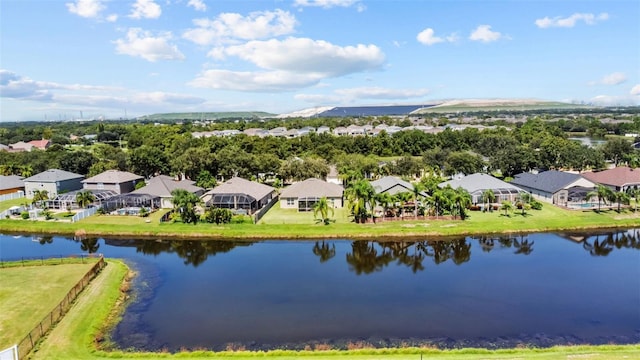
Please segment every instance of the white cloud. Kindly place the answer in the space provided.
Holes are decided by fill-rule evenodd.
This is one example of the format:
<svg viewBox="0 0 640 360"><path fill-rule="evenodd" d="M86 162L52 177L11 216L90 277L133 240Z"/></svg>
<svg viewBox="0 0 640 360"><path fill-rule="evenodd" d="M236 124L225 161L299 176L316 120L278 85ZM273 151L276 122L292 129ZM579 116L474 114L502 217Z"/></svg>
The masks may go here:
<svg viewBox="0 0 640 360"><path fill-rule="evenodd" d="M120 113L124 107L130 110L157 111L164 109L169 110L176 105L186 106L202 104L207 100L196 96L158 91L150 92L133 91L118 87L88 85L78 84L65 84L33 80L8 70L0 69L0 94L2 98L11 99L18 101L34 101L46 105L45 111L74 107L78 109L101 111L106 110L115 113Z"/></svg>
<svg viewBox="0 0 640 360"><path fill-rule="evenodd" d="M201 0L189 0L187 5L193 7L195 10L200 11L206 11L207 9L207 7L205 3Z"/></svg>
<svg viewBox="0 0 640 360"><path fill-rule="evenodd" d="M207 45L225 43L235 40L252 40L284 35L293 33L297 22L296 18L289 12L278 9L274 11L263 11L253 12L246 16L236 13L223 13L214 19L196 19L192 22L198 27L184 31L183 37L191 41L200 45Z"/></svg>
<svg viewBox="0 0 640 360"><path fill-rule="evenodd" d="M218 70L214 69L205 71L187 85L199 88L205 88L229 90L253 92L282 92L310 86L320 81L324 77L320 74L302 74L284 71L269 71L247 72L241 72L226 70Z"/></svg>
<svg viewBox="0 0 640 360"><path fill-rule="evenodd" d="M417 40L422 44L430 46L438 43L445 42L455 42L459 39L456 33L453 33L444 37L435 36L435 31L431 28L427 28L420 32L417 36Z"/></svg>
<svg viewBox="0 0 640 360"><path fill-rule="evenodd" d="M620 72L615 72L605 76L601 79L601 83L605 85L617 85L623 83L627 80L627 78L625 74Z"/></svg>
<svg viewBox="0 0 640 360"><path fill-rule="evenodd" d="M105 7L102 3L102 0L77 0L71 3L66 3L66 6L69 11L70 12L84 18L97 18L101 11L105 9Z"/></svg>
<svg viewBox="0 0 640 360"><path fill-rule="evenodd" d="M620 72L616 72L603 76L601 79L594 81L587 82L589 86L604 85L610 86L614 85L618 85L623 83L627 80L627 76L624 73Z"/></svg>
<svg viewBox="0 0 640 360"><path fill-rule="evenodd" d="M473 41L480 41L486 43L496 41L502 38L508 38L501 33L496 31L492 31L490 25L479 25L476 29L471 32L469 39Z"/></svg>
<svg viewBox="0 0 640 360"><path fill-rule="evenodd" d="M632 87L630 91L630 95L639 96L640 96L640 84L636 84L636 85Z"/></svg>
<svg viewBox="0 0 640 360"><path fill-rule="evenodd" d="M350 7L356 5L359 12L366 10L364 6L359 0L294 0L294 6L299 7L319 7L327 9L335 7Z"/></svg>
<svg viewBox="0 0 640 360"><path fill-rule="evenodd" d="M535 25L540 28L559 27L565 27L570 28L575 26L578 21L584 21L585 24L589 25L593 25L600 21L608 20L609 16L607 13L602 13L598 15L595 15L591 13L574 13L568 17L564 18L558 16L553 18L546 17L535 20Z"/></svg>
<svg viewBox="0 0 640 360"><path fill-rule="evenodd" d="M231 46L214 48L208 55L216 58L237 57L253 64L263 70L255 71L238 71L215 69L205 71L188 84L197 87L246 91L288 91L314 85L327 78L336 77L354 73L379 69L384 63L385 57L381 50L375 45L338 46L325 41L302 38L288 38L283 40L251 41L244 44Z"/></svg>
<svg viewBox="0 0 640 360"><path fill-rule="evenodd" d="M334 77L363 71L379 69L384 64L385 56L381 49L374 45L338 46L325 41L291 37L283 40L251 41L241 45L230 46L223 50L226 56L235 56L252 63L263 69L278 70L299 73L318 73L325 77Z"/></svg>
<svg viewBox="0 0 640 360"><path fill-rule="evenodd" d="M178 49L176 45L169 44L172 37L171 32L166 32L160 33L155 36L151 33L138 28L130 28L127 33L126 39L119 39L115 41L117 53L136 57L140 57L151 62L162 60L182 60L186 58Z"/></svg>
<svg viewBox="0 0 640 360"><path fill-rule="evenodd" d="M109 22L113 22L117 21L118 17L118 15L116 14L111 14L107 16L106 19Z"/></svg>
<svg viewBox="0 0 640 360"><path fill-rule="evenodd" d="M162 12L161 7L156 3L152 0L137 0L132 6L132 10L129 16L130 18L139 19L144 19L142 18L150 19L154 19L159 18Z"/></svg>

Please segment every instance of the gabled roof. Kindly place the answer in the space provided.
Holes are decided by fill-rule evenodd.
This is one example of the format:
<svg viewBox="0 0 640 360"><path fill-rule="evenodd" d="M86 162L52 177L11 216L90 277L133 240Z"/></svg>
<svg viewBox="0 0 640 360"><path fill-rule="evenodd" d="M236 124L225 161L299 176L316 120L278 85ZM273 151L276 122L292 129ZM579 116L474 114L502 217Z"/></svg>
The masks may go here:
<svg viewBox="0 0 640 360"><path fill-rule="evenodd" d="M82 181L84 183L96 183L117 184L129 182L139 180L143 180L145 177L128 172L121 171L117 170L109 170L97 175L89 178Z"/></svg>
<svg viewBox="0 0 640 360"><path fill-rule="evenodd" d="M150 179L147 184L147 185L132 192L135 194L148 194L161 197L171 197L172 190L178 189L182 189L192 193L200 193L204 191L202 187L195 186L193 181L189 180L184 180L178 181L169 176L161 175Z"/></svg>
<svg viewBox="0 0 640 360"><path fill-rule="evenodd" d="M409 191L413 191L413 185L410 183L399 178L392 176L387 176L380 179L371 182L371 185L375 188L376 193L380 193L385 191L397 185L404 187Z"/></svg>
<svg viewBox="0 0 640 360"><path fill-rule="evenodd" d="M544 191L550 193L554 193L566 187L572 183L582 178L581 175L570 173L554 170L550 170L538 174L526 173L522 173L515 176L511 183L516 185Z"/></svg>
<svg viewBox="0 0 640 360"><path fill-rule="evenodd" d="M37 148L45 150L50 144L50 140L44 139L41 140L35 140L29 141L29 145L30 144Z"/></svg>
<svg viewBox="0 0 640 360"><path fill-rule="evenodd" d="M31 149L35 146L31 144L21 141L14 143L9 145L10 148L16 150L22 150L31 151Z"/></svg>
<svg viewBox="0 0 640 360"><path fill-rule="evenodd" d="M53 182L64 181L74 179L79 179L84 178L84 176L70 172L62 170L56 169L50 169L45 171L25 179L24 178L24 182L40 182L49 183Z"/></svg>
<svg viewBox="0 0 640 360"><path fill-rule="evenodd" d="M512 189L522 191L521 189L514 185L503 181L487 174L481 173L475 173L456 180L452 180L441 183L438 186L442 188L448 185L455 189L461 187L471 193L479 190L496 189Z"/></svg>
<svg viewBox="0 0 640 360"><path fill-rule="evenodd" d="M317 198L326 197L342 197L344 189L341 185L334 184L315 178L310 178L303 181L291 185L282 191L280 197L283 198L296 198L313 197Z"/></svg>
<svg viewBox="0 0 640 360"><path fill-rule="evenodd" d="M23 179L21 176L15 175L11 175L7 176L0 176L0 190L3 190L19 188L24 188L24 184Z"/></svg>
<svg viewBox="0 0 640 360"><path fill-rule="evenodd" d="M634 169L627 167L616 167L616 168L595 172L586 172L582 174L583 177L593 182L605 185L611 185L619 187L640 184L640 169Z"/></svg>
<svg viewBox="0 0 640 360"><path fill-rule="evenodd" d="M245 194L249 195L255 199L259 200L276 190L273 187L256 182L247 180L239 177L234 177L220 185L207 192L206 195L221 194Z"/></svg>

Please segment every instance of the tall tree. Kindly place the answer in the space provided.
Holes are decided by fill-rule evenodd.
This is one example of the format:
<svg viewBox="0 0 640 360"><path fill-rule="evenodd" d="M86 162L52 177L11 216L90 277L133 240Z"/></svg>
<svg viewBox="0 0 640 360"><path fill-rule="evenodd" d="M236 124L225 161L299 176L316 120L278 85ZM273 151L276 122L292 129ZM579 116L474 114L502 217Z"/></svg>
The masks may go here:
<svg viewBox="0 0 640 360"><path fill-rule="evenodd" d="M313 208L314 212L314 216L317 220L325 225L329 225L331 221L329 214L333 216L334 212L334 208L330 206L326 197L322 197L315 203ZM320 215L320 218L317 218L318 214Z"/></svg>
<svg viewBox="0 0 640 360"><path fill-rule="evenodd" d="M598 184L595 190L587 193L585 199L588 201L595 197L599 198L598 199L598 211L602 210L601 209L601 205L603 202L606 206L608 201L610 201L614 197L614 193L609 187L599 184Z"/></svg>
<svg viewBox="0 0 640 360"><path fill-rule="evenodd" d="M95 201L95 197L92 192L87 190L88 191L81 191L76 194L76 201L81 208L85 208L89 205Z"/></svg>
<svg viewBox="0 0 640 360"><path fill-rule="evenodd" d="M180 217L183 223L192 223L195 225L198 221L199 218L196 212L196 206L200 204L201 202L200 198L196 195L183 189L176 189L171 192L174 210Z"/></svg>
<svg viewBox="0 0 640 360"><path fill-rule="evenodd" d="M492 205L494 201L495 203L495 195L492 189L487 189L485 190L484 190L481 197L483 204L486 204L485 211L493 211L493 207Z"/></svg>
<svg viewBox="0 0 640 360"><path fill-rule="evenodd" d="M459 215L461 220L465 220L466 216L466 210L468 206L470 206L472 201L469 192L461 187L458 187L452 194L451 202L454 204L455 213Z"/></svg>
<svg viewBox="0 0 640 360"><path fill-rule="evenodd" d="M356 223L362 223L366 222L370 212L373 208L375 204L375 190L369 181L365 180L360 180L350 184L352 185L345 190L345 197L347 201L349 209Z"/></svg>

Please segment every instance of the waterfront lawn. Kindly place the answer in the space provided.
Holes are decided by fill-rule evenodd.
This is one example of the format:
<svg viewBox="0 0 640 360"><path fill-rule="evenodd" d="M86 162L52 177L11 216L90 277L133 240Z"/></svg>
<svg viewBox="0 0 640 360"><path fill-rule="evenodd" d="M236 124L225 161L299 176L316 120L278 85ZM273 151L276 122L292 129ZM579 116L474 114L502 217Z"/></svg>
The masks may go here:
<svg viewBox="0 0 640 360"><path fill-rule="evenodd" d="M52 310L57 306L71 288L82 278L95 262L86 263L17 267L10 267L8 263L6 268L0 268L0 335L0 350L12 346L20 341Z"/></svg>
<svg viewBox="0 0 640 360"><path fill-rule="evenodd" d="M10 200L0 201L0 212L7 210L13 206L20 206L24 204L25 202L29 202L28 199L24 198L19 198Z"/></svg>
<svg viewBox="0 0 640 360"><path fill-rule="evenodd" d="M603 359L628 359L640 357L640 345L573 346L544 349L527 348L492 351L481 349L440 350L428 348L382 349L367 349L347 351L297 351L278 350L267 352L220 352L216 353L207 351L182 352L174 354L164 352L156 353L130 352L115 351L109 352L95 349L95 337L103 338L105 324L117 318L112 310L120 297L121 284L127 272L127 268L122 262L109 260L108 265L91 283L79 297L73 307L32 355L32 359L78 359L76 360L111 358L134 359L151 359L164 358L195 359L226 358L238 360L265 357L280 360L304 359L323 360L348 359L364 360L372 359L389 360L412 359L444 359L448 360L477 359L560 359L585 358L598 360Z"/></svg>
<svg viewBox="0 0 640 360"><path fill-rule="evenodd" d="M280 201L278 201L263 217L259 222L259 224L300 224L311 225L316 224L316 220L314 217L313 211L307 212L300 212L296 209L282 209L280 206ZM344 208L335 208L333 214L329 211L329 217L335 221L335 224L346 224L351 222L352 220L349 216L348 210Z"/></svg>
<svg viewBox="0 0 640 360"><path fill-rule="evenodd" d="M167 236L198 238L251 238L255 239L268 238L292 239L313 238L370 238L440 236L550 231L604 228L622 228L637 227L640 222L640 213L625 208L619 213L614 210L593 211L566 210L545 203L543 210L530 210L524 215L517 211L506 214L501 211L486 212L468 211L468 217L465 221L440 219L424 220L408 220L358 224L351 222L345 209L335 215L337 221L329 225L315 224L312 213L299 213L295 210L287 211L274 206L259 224L232 224L218 225L206 223L191 224L175 223L160 223L159 219L165 211L155 213L146 218L131 216L95 215L76 223L43 221L6 220L0 219L0 229L8 232L64 234L73 234L77 232L88 235L102 236L119 235L148 237Z"/></svg>

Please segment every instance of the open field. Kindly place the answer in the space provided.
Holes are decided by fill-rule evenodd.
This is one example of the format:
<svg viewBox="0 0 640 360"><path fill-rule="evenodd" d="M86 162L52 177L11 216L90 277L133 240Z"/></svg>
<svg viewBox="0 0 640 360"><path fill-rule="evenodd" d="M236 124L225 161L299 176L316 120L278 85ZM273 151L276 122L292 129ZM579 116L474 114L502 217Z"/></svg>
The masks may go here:
<svg viewBox="0 0 640 360"><path fill-rule="evenodd" d="M309 212L298 212L297 209L281 209L278 201L259 222L259 224L314 224L315 222L313 211ZM335 224L346 224L351 222L347 209L343 208L336 208L333 213L329 212L330 217L335 220Z"/></svg>
<svg viewBox="0 0 640 360"><path fill-rule="evenodd" d="M0 268L0 320L0 350L15 344L21 340L60 302L71 288L82 278L95 262L94 260L84 263L36 266Z"/></svg>
<svg viewBox="0 0 640 360"><path fill-rule="evenodd" d="M346 351L293 351L281 350L266 352L220 352L216 353L205 351L181 352L176 354L164 353L143 353L115 351L111 352L96 350L94 343L95 335L100 335L108 318L113 315L112 310L120 296L119 288L127 270L126 266L118 261L108 261L109 265L98 275L79 297L74 307L53 330L33 355L33 359L92 359L111 358L134 359L178 358L183 359L207 359L211 358L230 359L252 359L265 357L283 360L306 358L317 360L342 359L377 359L384 360L407 359L448 359L452 360L467 359L627 359L640 358L640 345L616 346L618 345L558 347L546 349L513 349L492 351L481 349L442 350L415 348L391 349L366 349Z"/></svg>
<svg viewBox="0 0 640 360"><path fill-rule="evenodd" d="M468 220L410 220L357 224L346 221L344 212L336 212L336 222L329 225L316 224L311 213L288 213L275 206L260 224L235 224L217 225L205 223L192 224L172 223L159 223L162 212L153 213L149 218L102 215L95 215L76 223L56 221L33 221L0 219L0 231L18 233L74 234L78 232L88 235L101 236L121 235L146 237L167 236L198 238L234 238L257 239L271 238L290 239L339 238L370 238L461 235L590 229L599 228L620 228L637 227L640 222L640 213L628 209L620 212L609 210L600 212L592 211L570 211L546 204L542 210L530 210L523 216L518 211L505 216L503 212L497 211L484 213L475 211L470 213Z"/></svg>

